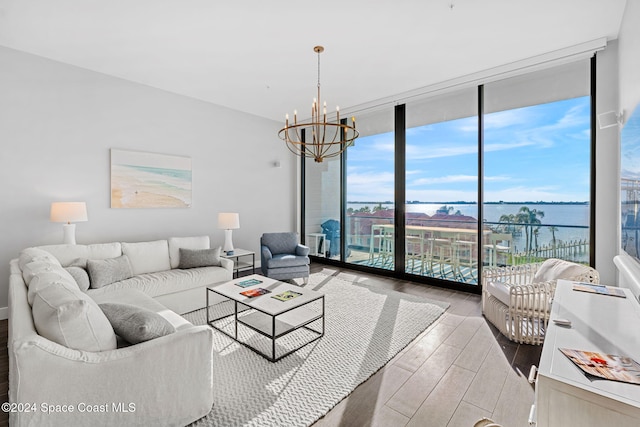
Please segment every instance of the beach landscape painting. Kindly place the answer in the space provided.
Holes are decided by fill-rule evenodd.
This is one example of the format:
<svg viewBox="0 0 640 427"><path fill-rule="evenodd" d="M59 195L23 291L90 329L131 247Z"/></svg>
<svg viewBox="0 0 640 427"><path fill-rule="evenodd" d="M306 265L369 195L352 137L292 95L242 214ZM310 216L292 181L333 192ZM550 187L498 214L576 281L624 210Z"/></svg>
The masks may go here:
<svg viewBox="0 0 640 427"><path fill-rule="evenodd" d="M111 149L111 208L187 208L191 206L192 200L192 179L191 158L187 157L116 149Z"/></svg>

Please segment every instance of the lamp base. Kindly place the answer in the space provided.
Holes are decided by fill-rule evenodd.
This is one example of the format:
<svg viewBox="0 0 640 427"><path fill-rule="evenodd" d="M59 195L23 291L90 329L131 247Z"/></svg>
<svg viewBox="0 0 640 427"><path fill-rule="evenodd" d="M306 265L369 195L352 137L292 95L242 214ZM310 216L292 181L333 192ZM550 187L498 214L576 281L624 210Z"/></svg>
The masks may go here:
<svg viewBox="0 0 640 427"><path fill-rule="evenodd" d="M223 251L228 255L232 255L234 250L232 239L232 230L230 229L226 229L225 232L225 240L223 248Z"/></svg>
<svg viewBox="0 0 640 427"><path fill-rule="evenodd" d="M75 232L76 225L74 224L64 224L63 227L63 244L67 244L76 245Z"/></svg>

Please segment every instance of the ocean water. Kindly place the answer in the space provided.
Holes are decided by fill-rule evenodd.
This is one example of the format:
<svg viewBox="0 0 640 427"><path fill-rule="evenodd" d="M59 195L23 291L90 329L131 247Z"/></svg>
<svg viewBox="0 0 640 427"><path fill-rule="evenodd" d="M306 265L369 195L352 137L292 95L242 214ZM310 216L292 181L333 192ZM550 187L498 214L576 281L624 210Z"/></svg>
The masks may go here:
<svg viewBox="0 0 640 427"><path fill-rule="evenodd" d="M540 218L541 224L538 233L538 246L549 245L554 237L549 227L553 226L557 228L555 235L556 240L568 241L589 240L589 204L541 204L533 203L511 204L485 204L483 212L484 220L487 225L492 226L497 223L502 215L517 214L521 206L526 206L530 209L544 212L544 217ZM435 214L438 209L442 207L443 203L406 204L407 212L421 212L431 216ZM474 218L478 218L478 204L448 204L447 206L453 207L453 213L460 211L460 213ZM380 204L374 203L347 203L347 208L359 209L368 206L370 210ZM514 236L514 244L517 250L524 250L526 238L522 232L522 236ZM383 204L382 207L393 209L393 204Z"/></svg>

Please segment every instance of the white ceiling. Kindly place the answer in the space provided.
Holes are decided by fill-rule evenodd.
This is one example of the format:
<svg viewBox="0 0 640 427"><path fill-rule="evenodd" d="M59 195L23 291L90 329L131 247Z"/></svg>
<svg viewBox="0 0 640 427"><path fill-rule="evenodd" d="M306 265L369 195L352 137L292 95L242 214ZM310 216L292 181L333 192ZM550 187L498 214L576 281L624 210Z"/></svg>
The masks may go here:
<svg viewBox="0 0 640 427"><path fill-rule="evenodd" d="M329 0L312 2L307 0L226 0L0 0L0 45L276 120L296 109L304 116L315 94L317 79L317 59L312 47L321 43L326 49L321 58L322 95L332 110L337 103L343 109L487 69L604 37L611 41L617 37L627 0Z"/></svg>

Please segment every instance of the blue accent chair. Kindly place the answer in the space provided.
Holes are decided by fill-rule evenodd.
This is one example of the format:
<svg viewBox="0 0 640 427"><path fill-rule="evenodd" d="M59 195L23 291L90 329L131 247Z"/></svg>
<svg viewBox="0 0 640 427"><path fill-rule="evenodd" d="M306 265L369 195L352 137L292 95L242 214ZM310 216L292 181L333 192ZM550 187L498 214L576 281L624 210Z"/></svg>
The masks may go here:
<svg viewBox="0 0 640 427"><path fill-rule="evenodd" d="M275 233L264 233L261 237L261 269L264 276L279 280L287 280L297 278L303 278L304 284L308 283L310 259L308 255L310 251L309 247L302 245L298 243L299 239L298 234L294 232L279 232Z"/></svg>

